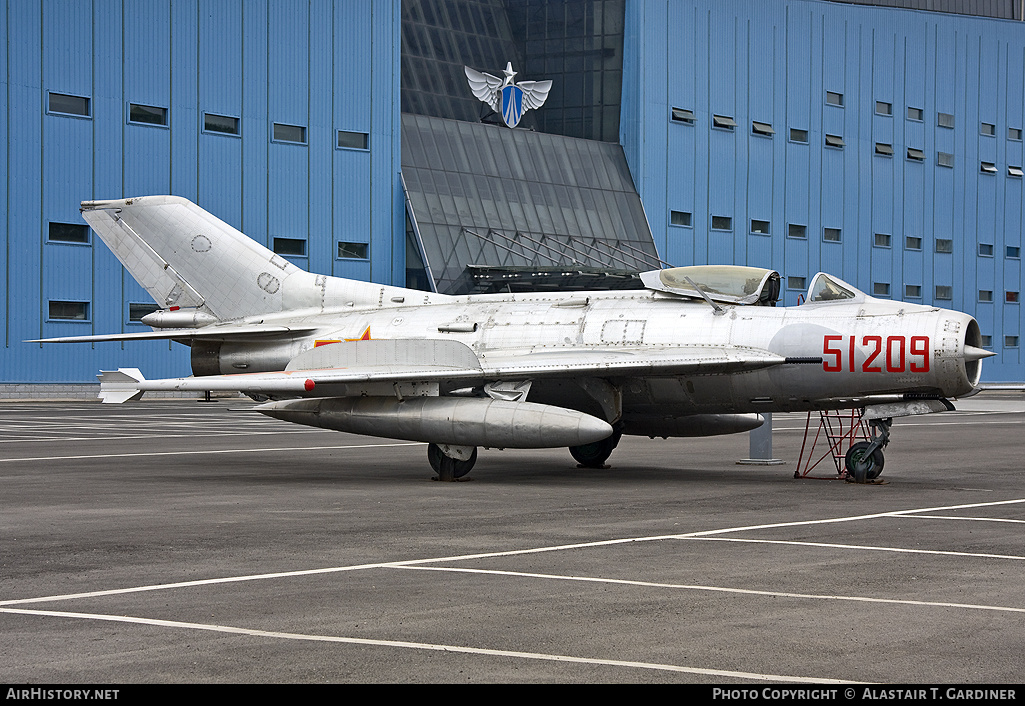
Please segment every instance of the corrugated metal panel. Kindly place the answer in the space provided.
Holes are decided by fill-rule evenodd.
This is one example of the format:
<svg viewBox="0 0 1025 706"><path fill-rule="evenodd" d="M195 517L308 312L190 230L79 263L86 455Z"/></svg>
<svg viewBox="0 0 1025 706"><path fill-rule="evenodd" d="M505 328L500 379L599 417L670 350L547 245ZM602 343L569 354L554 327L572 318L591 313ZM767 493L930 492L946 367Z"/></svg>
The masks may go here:
<svg viewBox="0 0 1025 706"><path fill-rule="evenodd" d="M185 195L266 244L271 234L307 238L310 269L369 279L371 262L336 260L336 240L369 240L372 222L379 227L374 255L384 253L380 280L402 284L404 244L402 196L398 183L398 14L391 0L363 4L317 0L299 5L286 0L112 0L92 3L46 0L39 2L0 2L0 81L0 170L16 163L18 172L4 175L0 229L0 301L6 347L0 353L0 381L91 381L98 368L134 364L152 376L188 374L188 349L168 343L43 346L20 343L30 337L146 329L128 321L128 304L151 301L100 241L79 245L45 242L48 221L79 223L78 201L157 193ZM47 90L89 98L91 115L80 118L45 113ZM46 321L49 300L88 302L87 321ZM168 126L129 124L129 103L168 108ZM307 145L271 143L272 122L307 126ZM239 136L203 132L203 112L240 118ZM369 133L369 150L336 150L336 128ZM382 177L371 185L371 163L379 164ZM267 227L272 212L277 233Z"/></svg>
<svg viewBox="0 0 1025 706"><path fill-rule="evenodd" d="M0 203L7 205L11 176L8 172L8 124L9 120L8 103L8 93L9 89L7 51L1 51L0 56L0 114L4 119L0 120L0 182L3 186L3 190L0 194ZM9 332L11 317L8 298L9 277L8 272L8 252L11 242L8 230L8 212L6 207L0 217L0 316L4 320L0 330L0 342L3 346L4 361L10 344ZM7 0L0 3L0 35L7 46L8 29L7 22L8 11Z"/></svg>
<svg viewBox="0 0 1025 706"><path fill-rule="evenodd" d="M901 298L910 284L922 296L911 300L933 302L936 286L951 287L954 299L936 302L975 313L1000 356L985 366L987 379L1025 379L1018 348L1003 348L1004 335L1018 336L1022 326L1021 305L1004 302L1004 291L1022 291L1020 259L1006 259L1006 246L1021 247L1023 180L1007 170L1025 161L1023 143L1007 134L1025 122L1025 35L1017 24L994 20L796 0L757 3L694 1L628 4L624 117L623 142L661 254L678 265L723 260L772 266L787 276L808 278L821 268L832 271L871 293L875 283L889 285L892 297ZM692 227L668 225L673 209L693 214ZM711 230L710 215L732 216L732 231ZM714 128L713 115L731 116L737 125L733 133ZM772 123L773 136L751 134L751 119ZM693 125L670 120L673 107L693 112ZM769 222L770 236L748 232L752 219ZM953 240L952 253L936 252L935 239ZM994 257L979 256L978 243L993 244ZM788 238L789 225L803 226L805 237ZM890 247L875 246L874 234L890 235ZM824 237L824 228L840 229L840 242ZM939 125L939 112L953 116L953 128ZM994 291L993 302L979 302L979 290ZM979 170L982 161L995 164L996 174ZM953 163L953 167L937 164L940 151ZM995 126L991 135L979 130L982 122ZM674 76L688 70L695 75L679 82ZM787 291L785 301L793 304L798 291ZM776 106L770 117L763 117L767 106Z"/></svg>

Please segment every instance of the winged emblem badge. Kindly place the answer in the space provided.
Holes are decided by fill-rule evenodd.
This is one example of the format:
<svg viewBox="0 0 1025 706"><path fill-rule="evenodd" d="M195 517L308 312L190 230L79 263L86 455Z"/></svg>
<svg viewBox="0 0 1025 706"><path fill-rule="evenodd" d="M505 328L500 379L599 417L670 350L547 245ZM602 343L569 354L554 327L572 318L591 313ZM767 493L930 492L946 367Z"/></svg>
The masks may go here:
<svg viewBox="0 0 1025 706"><path fill-rule="evenodd" d="M469 67L463 66L469 85L475 97L490 106L492 110L501 115L504 123L511 128L515 128L526 111L541 107L547 98L552 86L552 80L515 82L513 77L518 73L513 70L511 62L507 62L503 78L477 71Z"/></svg>

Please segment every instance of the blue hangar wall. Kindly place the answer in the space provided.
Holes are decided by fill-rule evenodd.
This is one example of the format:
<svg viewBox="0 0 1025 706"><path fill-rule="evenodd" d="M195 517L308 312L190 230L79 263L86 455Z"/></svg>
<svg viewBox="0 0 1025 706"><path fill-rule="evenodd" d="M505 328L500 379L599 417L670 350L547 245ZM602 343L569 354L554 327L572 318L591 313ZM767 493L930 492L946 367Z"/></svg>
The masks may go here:
<svg viewBox="0 0 1025 706"><path fill-rule="evenodd" d="M621 138L661 256L676 265L729 262L778 268L786 281L785 304L792 305L817 270L832 272L871 294L967 311L977 317L989 347L999 355L984 364L984 380L1023 380L1021 342L1023 148L1025 121L1025 24L1013 21L799 0L649 0L627 3Z"/></svg>
<svg viewBox="0 0 1025 706"><path fill-rule="evenodd" d="M328 0L0 0L0 197L0 336L0 383L93 381L99 368L138 366L150 377L189 375L188 348L167 343L25 344L23 339L149 329L131 320L133 304L154 304L97 238L49 224L84 224L77 209L81 201L167 193L187 197L265 245L283 237L296 265L322 273L400 285L405 280L404 208L400 178L399 69L400 6L391 0L334 3ZM369 248L344 248L340 258L338 243L369 244Z"/></svg>

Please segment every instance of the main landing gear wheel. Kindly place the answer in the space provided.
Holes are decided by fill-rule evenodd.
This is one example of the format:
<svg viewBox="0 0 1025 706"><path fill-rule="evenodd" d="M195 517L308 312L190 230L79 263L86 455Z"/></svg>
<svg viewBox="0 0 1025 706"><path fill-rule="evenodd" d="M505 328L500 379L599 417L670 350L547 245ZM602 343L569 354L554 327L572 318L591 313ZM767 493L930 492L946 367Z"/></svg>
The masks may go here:
<svg viewBox="0 0 1025 706"><path fill-rule="evenodd" d="M607 460L620 441L622 433L615 430L612 435L600 441L579 446L569 447L570 454L583 468L604 468Z"/></svg>
<svg viewBox="0 0 1025 706"><path fill-rule="evenodd" d="M451 481L461 478L470 472L477 460L477 450L474 446L468 460L460 460L446 455L437 444L431 443L428 446L428 459L431 466L437 474L437 479L441 481Z"/></svg>
<svg viewBox="0 0 1025 706"><path fill-rule="evenodd" d="M883 471L884 459L882 449L871 442L862 441L852 445L845 455L845 465L849 475L857 483L864 483L869 480L875 480ZM869 452L869 448L875 445L875 449Z"/></svg>

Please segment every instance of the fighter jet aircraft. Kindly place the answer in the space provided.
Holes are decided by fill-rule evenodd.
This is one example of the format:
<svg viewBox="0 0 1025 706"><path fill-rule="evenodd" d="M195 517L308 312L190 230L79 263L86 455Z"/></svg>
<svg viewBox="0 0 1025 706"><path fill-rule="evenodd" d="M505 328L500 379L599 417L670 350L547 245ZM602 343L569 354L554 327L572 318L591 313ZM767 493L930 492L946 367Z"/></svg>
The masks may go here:
<svg viewBox="0 0 1025 706"><path fill-rule="evenodd" d="M947 398L969 395L979 381L982 359L994 354L981 348L980 327L970 315L931 306L875 299L829 274L815 275L803 305L776 308L781 278L774 270L740 266L692 266L642 273L642 290L449 296L305 272L187 200L173 195L81 203L82 216L162 308L142 319L153 331L50 339L45 342L169 339L191 346L192 377L149 381L136 369L101 372L101 397L104 403L122 403L154 390L237 391L265 402L255 409L277 419L335 430L428 443L428 460L442 481L466 476L475 463L478 448L566 448L582 466L602 467L624 434L658 437L712 435L747 431L762 425L764 412L864 408L873 430L872 440L854 445L846 457L847 475L861 482L879 475L893 417L953 409Z"/></svg>

